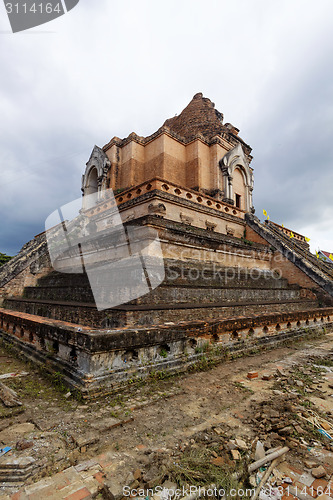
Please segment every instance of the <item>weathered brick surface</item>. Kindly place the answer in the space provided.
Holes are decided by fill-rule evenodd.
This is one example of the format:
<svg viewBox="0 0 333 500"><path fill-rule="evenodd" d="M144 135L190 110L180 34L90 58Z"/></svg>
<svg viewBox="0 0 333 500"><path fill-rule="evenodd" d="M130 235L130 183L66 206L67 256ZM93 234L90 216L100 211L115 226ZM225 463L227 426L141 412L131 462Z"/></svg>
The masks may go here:
<svg viewBox="0 0 333 500"><path fill-rule="evenodd" d="M255 243L263 244L269 246L269 243L262 237L249 226L247 224L246 229L246 236L247 240L248 240Z"/></svg>
<svg viewBox="0 0 333 500"><path fill-rule="evenodd" d="M47 250L45 234L36 237L25 245L23 247L17 256L12 259L5 265L0 268L0 305L7 296L21 296L25 286L35 286L39 278L50 272L50 263Z"/></svg>
<svg viewBox="0 0 333 500"><path fill-rule="evenodd" d="M273 253L269 247L260 243L249 244L241 239L150 216L138 220L139 224L151 226L159 232L163 246L166 277L160 286L146 295L111 310L97 311L88 279L85 275L65 274L54 272L40 279L37 286L29 286L25 288L23 297L8 298L5 307L35 315L64 320L97 328L104 327L121 327L133 325L149 325L182 319L188 321L199 319L217 319L256 313L261 314L269 310L280 311L297 310L315 306L316 297L304 295L295 281L291 287L288 281L288 271L282 279L271 273ZM121 262L118 273L121 277Z"/></svg>
<svg viewBox="0 0 333 500"><path fill-rule="evenodd" d="M135 375L146 376L150 369L169 371L181 371L197 361L198 357L196 347L206 342L233 350L249 349L258 343L269 343L300 336L313 332L322 333L327 330L331 332L333 325L333 308L309 309L305 311L275 312L236 317L218 321L187 321L147 328L130 328L107 330L92 330L63 322L0 309L0 335L22 354L44 365L49 372L60 371L68 383L84 393L102 392L111 388L115 390L123 385L129 377ZM161 355L161 349L167 353L167 357Z"/></svg>
<svg viewBox="0 0 333 500"><path fill-rule="evenodd" d="M279 252L274 252L272 260L272 264L273 268L280 272L282 276L288 279L289 283L299 285L300 287L319 290L320 289L319 285L315 282L294 264L287 259Z"/></svg>
<svg viewBox="0 0 333 500"><path fill-rule="evenodd" d="M178 115L165 121L164 125L180 136L188 140L193 139L198 133L202 134L205 138L210 139L216 135L220 135L224 132L230 132L223 124L223 114L217 111L214 104L208 98L204 98L202 94L198 93L193 98L186 108Z"/></svg>

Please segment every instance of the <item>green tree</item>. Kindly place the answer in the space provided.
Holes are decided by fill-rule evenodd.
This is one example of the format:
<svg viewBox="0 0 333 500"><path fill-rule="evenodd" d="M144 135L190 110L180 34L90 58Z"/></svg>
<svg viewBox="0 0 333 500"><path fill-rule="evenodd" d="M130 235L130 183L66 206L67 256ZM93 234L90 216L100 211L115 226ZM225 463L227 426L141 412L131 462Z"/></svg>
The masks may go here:
<svg viewBox="0 0 333 500"><path fill-rule="evenodd" d="M0 267L9 261L12 257L0 252Z"/></svg>

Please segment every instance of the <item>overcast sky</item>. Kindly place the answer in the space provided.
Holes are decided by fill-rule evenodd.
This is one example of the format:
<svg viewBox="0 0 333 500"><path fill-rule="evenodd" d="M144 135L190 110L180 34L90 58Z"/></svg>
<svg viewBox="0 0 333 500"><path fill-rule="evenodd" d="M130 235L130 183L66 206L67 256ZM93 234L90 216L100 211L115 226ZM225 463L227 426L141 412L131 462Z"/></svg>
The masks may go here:
<svg viewBox="0 0 333 500"><path fill-rule="evenodd" d="M197 91L212 100L225 119L240 129L240 136L253 148L255 181L254 200L257 215L263 220L262 210L266 209L271 219L311 238L312 249L319 248L333 252L332 220L333 214L333 0L232 0L167 0L129 0L125 2L109 0L80 0L79 4L68 14L40 27L12 35L3 2L0 6L0 214L1 218L0 251L13 255L29 240L43 230L46 217L59 206L81 196L81 177L94 144L102 146L114 136L124 137L134 130L139 135L149 135L158 129L166 119L180 113Z"/></svg>

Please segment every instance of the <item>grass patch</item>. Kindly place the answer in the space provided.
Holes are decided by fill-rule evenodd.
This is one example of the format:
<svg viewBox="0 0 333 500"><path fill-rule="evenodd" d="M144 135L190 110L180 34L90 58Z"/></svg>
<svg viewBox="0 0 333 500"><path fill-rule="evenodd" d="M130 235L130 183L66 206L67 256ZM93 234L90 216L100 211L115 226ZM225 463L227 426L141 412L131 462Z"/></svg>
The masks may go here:
<svg viewBox="0 0 333 500"><path fill-rule="evenodd" d="M232 488L238 490L242 487L242 483L236 479L236 475L242 475L242 470L237 473L231 471L229 465L224 465L218 466L212 463L212 451L204 447L198 447L187 450L170 465L167 474L170 480L175 482L181 487L188 485L202 486L209 486L213 484L217 487L225 490L227 497Z"/></svg>
<svg viewBox="0 0 333 500"><path fill-rule="evenodd" d="M243 392L249 394L254 394L254 391L252 389L245 386L240 382L236 382L238 381L234 382L234 386L239 389Z"/></svg>

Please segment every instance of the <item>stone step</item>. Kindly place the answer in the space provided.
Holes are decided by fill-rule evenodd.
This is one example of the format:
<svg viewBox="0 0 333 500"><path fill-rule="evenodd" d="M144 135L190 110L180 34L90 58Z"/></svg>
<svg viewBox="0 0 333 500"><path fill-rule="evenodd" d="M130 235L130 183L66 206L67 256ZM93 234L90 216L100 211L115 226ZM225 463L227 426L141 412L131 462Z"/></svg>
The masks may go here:
<svg viewBox="0 0 333 500"><path fill-rule="evenodd" d="M318 303L313 300L281 300L237 302L192 303L136 304L125 304L113 309L98 312L94 304L70 303L64 303L53 301L36 301L24 299L11 299L7 301L7 308L26 313L99 328L116 328L126 326L161 324L170 321L179 321L180 316L183 321L221 319L252 314L258 315L268 312L290 312L318 308Z"/></svg>
<svg viewBox="0 0 333 500"><path fill-rule="evenodd" d="M20 458L12 457L5 457L1 459L0 466L0 471L11 470L25 470L29 467L33 466L36 460L32 457L18 457Z"/></svg>
<svg viewBox="0 0 333 500"><path fill-rule="evenodd" d="M35 459L32 457L7 457L0 461L0 483L20 483L25 481L30 477L32 473L35 468Z"/></svg>
<svg viewBox="0 0 333 500"><path fill-rule="evenodd" d="M4 474L0 473L0 483L23 483L32 475L32 471L29 472L25 474L13 474L15 473L9 474Z"/></svg>
<svg viewBox="0 0 333 500"><path fill-rule="evenodd" d="M199 288L194 286L192 287L166 287L160 286L145 296L130 302L134 304L147 303L160 303L199 302L207 303L213 301L218 301L257 300L278 300L299 299L300 295L299 289L292 288L270 287L265 282L265 286L254 288L231 287L225 288L218 287L213 288L208 286ZM38 300L64 302L71 302L90 303L94 302L93 296L91 290L82 291L78 289L72 292L68 289L57 289L47 288L39 289L30 288L23 298L33 301Z"/></svg>

